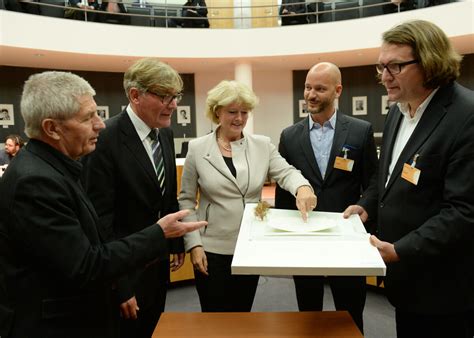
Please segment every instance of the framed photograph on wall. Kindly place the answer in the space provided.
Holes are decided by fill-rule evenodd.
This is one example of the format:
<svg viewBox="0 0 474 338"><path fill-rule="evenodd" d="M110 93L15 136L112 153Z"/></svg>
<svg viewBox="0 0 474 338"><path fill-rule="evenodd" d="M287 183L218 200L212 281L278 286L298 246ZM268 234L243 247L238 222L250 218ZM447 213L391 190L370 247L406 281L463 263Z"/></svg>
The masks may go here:
<svg viewBox="0 0 474 338"><path fill-rule="evenodd" d="M109 117L109 107L107 106L97 106L97 113L102 120L104 121L108 119Z"/></svg>
<svg viewBox="0 0 474 338"><path fill-rule="evenodd" d="M308 114L306 103L304 99L301 99L297 102L299 102L299 117L306 117Z"/></svg>
<svg viewBox="0 0 474 338"><path fill-rule="evenodd" d="M382 115L386 115L388 112L391 106L395 104L397 102L391 101L388 99L388 95L384 95L382 96L381 97L381 113Z"/></svg>
<svg viewBox="0 0 474 338"><path fill-rule="evenodd" d="M0 125L6 126L10 125L14 125L14 109L13 104L0 104Z"/></svg>
<svg viewBox="0 0 474 338"><path fill-rule="evenodd" d="M367 96L360 96L356 97L352 97L352 115L367 115Z"/></svg>
<svg viewBox="0 0 474 338"><path fill-rule="evenodd" d="M177 123L183 125L187 125L185 124L191 123L191 115L190 106L178 106L177 109Z"/></svg>

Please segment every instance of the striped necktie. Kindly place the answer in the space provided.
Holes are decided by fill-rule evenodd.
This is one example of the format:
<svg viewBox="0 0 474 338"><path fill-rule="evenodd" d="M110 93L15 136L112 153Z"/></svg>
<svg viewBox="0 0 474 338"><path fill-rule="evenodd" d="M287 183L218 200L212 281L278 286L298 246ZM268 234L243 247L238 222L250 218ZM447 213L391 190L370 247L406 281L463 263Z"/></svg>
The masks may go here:
<svg viewBox="0 0 474 338"><path fill-rule="evenodd" d="M165 193L165 179L164 162L162 150L158 137L158 130L152 129L149 134L149 136L152 142L151 144L153 160L155 167L160 188L162 195L166 194Z"/></svg>

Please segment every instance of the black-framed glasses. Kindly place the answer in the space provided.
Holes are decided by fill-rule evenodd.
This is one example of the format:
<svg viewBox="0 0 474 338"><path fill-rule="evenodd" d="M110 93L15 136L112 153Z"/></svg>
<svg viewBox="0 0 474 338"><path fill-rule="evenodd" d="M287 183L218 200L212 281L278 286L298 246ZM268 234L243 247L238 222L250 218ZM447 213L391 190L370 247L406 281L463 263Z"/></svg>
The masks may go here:
<svg viewBox="0 0 474 338"><path fill-rule="evenodd" d="M400 73L402 71L403 67L407 65L419 63L419 60L414 60L398 63L390 63L383 65L385 64L376 64L376 69L378 74L382 74L385 68L392 75L396 75Z"/></svg>
<svg viewBox="0 0 474 338"><path fill-rule="evenodd" d="M161 102L165 105L169 105L174 100L176 100L176 103L179 103L182 99L183 95L182 93L178 93L174 95L165 95L153 92L154 91L147 90L147 92L151 94L160 98Z"/></svg>

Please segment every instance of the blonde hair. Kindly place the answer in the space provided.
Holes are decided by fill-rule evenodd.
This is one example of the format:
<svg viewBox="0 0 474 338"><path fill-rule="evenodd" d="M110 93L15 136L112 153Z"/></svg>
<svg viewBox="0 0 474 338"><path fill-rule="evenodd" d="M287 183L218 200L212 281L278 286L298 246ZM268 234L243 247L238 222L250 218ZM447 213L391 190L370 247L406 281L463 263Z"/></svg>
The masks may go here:
<svg viewBox="0 0 474 338"><path fill-rule="evenodd" d="M208 92L208 96L206 102L206 115L213 123L218 124L219 122L216 113L219 108L227 106L234 103L242 106L249 111L253 110L258 103L258 99L254 92L245 84L235 81L224 80L222 81Z"/></svg>
<svg viewBox="0 0 474 338"><path fill-rule="evenodd" d="M138 89L140 93L144 93L149 90L155 93L159 93L165 95L183 91L183 82L178 72L167 64L162 62L155 58L144 58L135 62L124 74L123 86L128 99L129 97L129 92L132 87Z"/></svg>

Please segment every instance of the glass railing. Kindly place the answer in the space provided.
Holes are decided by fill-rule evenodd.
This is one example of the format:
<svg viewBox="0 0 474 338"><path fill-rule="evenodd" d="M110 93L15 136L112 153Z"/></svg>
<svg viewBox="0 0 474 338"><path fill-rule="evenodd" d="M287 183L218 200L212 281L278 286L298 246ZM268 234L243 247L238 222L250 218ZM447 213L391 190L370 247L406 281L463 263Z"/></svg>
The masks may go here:
<svg viewBox="0 0 474 338"><path fill-rule="evenodd" d="M266 2L269 4L229 6L182 6L165 2L127 1L72 0L68 1L58 0L20 0L14 8L5 0L0 0L0 4L6 9L41 15L86 21L155 27L210 28L242 28L273 27L282 25L303 24L314 24L367 17L392 13L455 1L437 1L433 0L413 1L367 0L341 1L310 1L287 4L290 13L285 15L282 10L286 4L279 5L276 0ZM293 11L297 6L301 6L298 11Z"/></svg>

